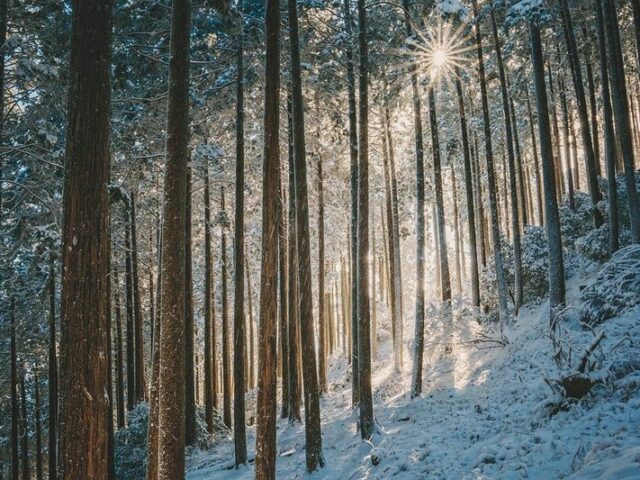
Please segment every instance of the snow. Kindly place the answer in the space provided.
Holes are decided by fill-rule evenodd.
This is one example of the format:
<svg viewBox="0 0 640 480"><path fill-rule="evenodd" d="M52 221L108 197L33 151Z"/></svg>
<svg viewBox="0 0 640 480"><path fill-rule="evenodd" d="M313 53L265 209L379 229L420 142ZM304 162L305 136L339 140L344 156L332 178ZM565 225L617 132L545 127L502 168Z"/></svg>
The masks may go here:
<svg viewBox="0 0 640 480"><path fill-rule="evenodd" d="M445 328L447 324L432 307L428 312L425 341L424 395L412 401L408 395L411 367L409 333L405 338L405 364L401 374L394 373L391 340L386 326L381 324L378 356L373 365L374 407L379 430L369 443L361 441L357 428L357 413L350 408L350 379L346 362L338 353L330 359L329 392L321 401L324 452L328 466L311 475L305 472L304 427L279 419L277 437L277 478L288 479L522 479L640 479L640 373L632 366L621 372L620 364L634 363L640 352L640 304L591 331L583 328L570 313L560 319L562 338L569 360L559 365L553 360L554 346L549 336L548 301L537 305L523 307L518 318L505 327L506 347L490 340L498 335L457 306L454 310L453 327ZM550 416L548 407L560 400L547 384L573 368L603 328L607 334L592 356L597 365L592 376L604 381L582 399L565 401L566 410ZM253 479L253 465L233 470L233 445L231 437L218 439L211 451L198 451L189 456L187 479ZM581 291L596 280L597 266L582 267L567 283L568 312L577 312L582 302ZM255 429L248 430L249 459L254 457ZM407 333L414 330L405 324Z"/></svg>

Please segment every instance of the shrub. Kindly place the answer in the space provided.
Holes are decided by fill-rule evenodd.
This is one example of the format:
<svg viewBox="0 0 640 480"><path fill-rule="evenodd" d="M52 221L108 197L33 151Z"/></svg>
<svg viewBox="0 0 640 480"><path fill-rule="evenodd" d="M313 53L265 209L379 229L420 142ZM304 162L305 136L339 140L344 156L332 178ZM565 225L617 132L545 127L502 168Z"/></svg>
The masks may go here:
<svg viewBox="0 0 640 480"><path fill-rule="evenodd" d="M147 433L148 425L149 407L147 403L141 402L132 410L127 414L127 426L119 430L114 433L114 449L116 478L119 480L137 480L145 478L147 457Z"/></svg>

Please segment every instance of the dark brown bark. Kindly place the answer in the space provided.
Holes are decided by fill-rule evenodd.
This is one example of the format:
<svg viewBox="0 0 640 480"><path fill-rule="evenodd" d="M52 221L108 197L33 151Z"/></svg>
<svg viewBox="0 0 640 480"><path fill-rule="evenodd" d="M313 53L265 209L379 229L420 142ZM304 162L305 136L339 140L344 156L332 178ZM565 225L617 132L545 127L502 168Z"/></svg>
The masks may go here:
<svg viewBox="0 0 640 480"><path fill-rule="evenodd" d="M184 479L185 406L185 245L189 129L189 58L191 19L191 2L187 0L172 0L167 128L167 163L165 171L162 240L162 293L160 345L158 431L158 479Z"/></svg>
<svg viewBox="0 0 640 480"><path fill-rule="evenodd" d="M281 418L289 418L290 392L290 364L289 311L291 307L288 302L289 288L288 256L287 227L285 217L285 206L284 189L281 170L279 180L279 192L277 216L278 233L278 280L279 302L280 342L282 393L282 401ZM251 348L252 376L252 388L255 387L254 336L251 288L250 277L247 273L251 329Z"/></svg>
<svg viewBox="0 0 640 480"><path fill-rule="evenodd" d="M226 225L221 224L221 284L222 334L221 338L222 346L223 403L223 419L226 426L232 429L232 415L231 411L232 395L232 388L230 338L230 330L228 310L227 263ZM222 214L226 216L224 188L222 186L220 191L221 209Z"/></svg>
<svg viewBox="0 0 640 480"><path fill-rule="evenodd" d="M193 299L192 222L192 174L191 167L187 167L186 205L185 240L185 312L184 316L185 322L185 445L192 445L196 438L196 423L195 366L194 359L195 352L194 343L195 329Z"/></svg>
<svg viewBox="0 0 640 480"><path fill-rule="evenodd" d="M126 308L126 351L127 373L127 410L130 411L134 408L136 394L135 355L135 333L136 327L134 303L133 283L133 279L131 255L131 233L129 220L125 218L125 227L124 231L125 239L125 286Z"/></svg>
<svg viewBox="0 0 640 480"><path fill-rule="evenodd" d="M213 433L213 398L214 394L213 387L215 383L215 379L213 371L212 338L212 306L213 292L212 269L211 230L210 186L208 165L206 165L204 172L204 227L205 231L204 238L204 286L205 290L204 295L204 391L205 418L208 433Z"/></svg>
<svg viewBox="0 0 640 480"><path fill-rule="evenodd" d="M265 75L264 142L262 198L262 246L260 304L259 348L258 354L259 368L257 411L255 474L257 480L275 480L276 456L276 395L277 386L276 359L277 307L278 300L277 283L277 269L278 253L276 207L273 200L279 196L279 141L280 39L280 21L279 0L266 0L265 9L266 55Z"/></svg>
<svg viewBox="0 0 640 480"><path fill-rule="evenodd" d="M138 268L138 251L137 240L135 196L133 190L131 193L130 216L131 234L131 265L133 304L135 313L134 317L135 321L135 401L140 402L146 400L146 391L144 367L144 344L143 329L144 321L140 294Z"/></svg>
<svg viewBox="0 0 640 480"><path fill-rule="evenodd" d="M117 264L114 262L112 288L114 293L116 338L116 360L115 364L116 374L116 416L117 420L116 424L118 429L124 428L125 424L124 391L123 351L122 334L122 324L120 300L120 285Z"/></svg>
<svg viewBox="0 0 640 480"><path fill-rule="evenodd" d="M233 373L234 379L234 431L235 463L236 467L247 462L246 430L245 423L245 345L246 341L245 337L244 286L244 144L244 107L243 22L243 18L240 14L239 23L239 31L237 39L236 123L236 169L234 239L234 343L233 353L234 357ZM242 0L239 4L240 12L242 8Z"/></svg>
<svg viewBox="0 0 640 480"><path fill-rule="evenodd" d="M55 271L54 260L50 259L48 284L49 304L49 344L48 387L48 464L49 480L53 480L57 478L57 446L58 406L58 367L56 333L56 321L55 276Z"/></svg>
<svg viewBox="0 0 640 480"><path fill-rule="evenodd" d="M62 240L63 264L61 318L61 369L64 373L61 379L60 440L61 478L69 480L107 477L109 398L104 394L107 388L109 308L110 299L109 284L110 252L108 183L110 166L109 148L111 95L110 86L112 1L105 0L87 3L74 2L72 25L67 139L66 144Z"/></svg>
<svg viewBox="0 0 640 480"><path fill-rule="evenodd" d="M291 63L291 80L293 127L294 167L297 236L299 302L300 312L300 332L302 351L302 366L305 409L306 466L309 473L324 465L320 420L319 392L316 363L313 310L313 295L311 281L311 261L309 223L309 204L308 200L304 122L304 112L298 31L298 16L296 0L288 0L288 11Z"/></svg>
<svg viewBox="0 0 640 480"><path fill-rule="evenodd" d="M318 152L317 172L318 170L318 300L318 338L318 343L319 347L318 356L318 365L319 389L321 393L327 392L327 374L326 369L328 348L327 350L327 317L325 309L325 275L324 232L324 207L323 184L322 157Z"/></svg>
<svg viewBox="0 0 640 480"><path fill-rule="evenodd" d="M538 148L535 131L535 124L531 104L528 86L525 90L529 123L529 127L531 138L533 157L534 174L536 183L536 201L538 220L540 225L544 225L545 221L544 214L544 204L542 198L542 179L540 173L540 165L538 153Z"/></svg>

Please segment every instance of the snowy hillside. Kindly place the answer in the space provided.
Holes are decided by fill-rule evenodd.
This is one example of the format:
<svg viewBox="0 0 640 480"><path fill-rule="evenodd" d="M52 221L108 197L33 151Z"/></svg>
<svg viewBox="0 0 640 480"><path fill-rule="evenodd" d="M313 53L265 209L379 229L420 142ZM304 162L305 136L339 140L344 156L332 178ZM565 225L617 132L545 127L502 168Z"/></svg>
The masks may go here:
<svg viewBox="0 0 640 480"><path fill-rule="evenodd" d="M391 345L388 341L381 346L374 368L375 413L379 430L370 445L362 442L356 430L357 416L350 408L351 390L346 366L342 360L331 363L330 392L322 400L324 450L327 466L313 475L304 474L304 431L302 425L289 425L285 419L278 423L278 478L357 479L521 479L573 478L578 479L640 479L640 376L637 372L627 375L632 366L620 374L621 365L637 360L640 353L640 305L632 308L622 315L608 320L595 331L607 334L594 353L597 375L607 378L604 384L595 386L591 394L566 406L567 410L550 416L548 404L555 398L546 381L560 376L548 327L548 303L523 309L515 323L506 329L508 344L504 347L488 341L493 332L483 331L476 321L467 317L455 319L453 350L445 354L442 335L432 335L438 328L438 321L427 325L425 392L419 399L409 400L410 365L406 364L401 376L393 372ZM212 451L194 453L188 461L188 480L253 478L253 466L233 470L233 444L231 438L219 438ZM569 313L563 323L564 338L573 345L572 358L579 359L596 336L575 323L576 316ZM584 268L568 282L568 313L582 304L580 289L592 283L598 267L591 265ZM249 436L250 457L254 456L254 429Z"/></svg>

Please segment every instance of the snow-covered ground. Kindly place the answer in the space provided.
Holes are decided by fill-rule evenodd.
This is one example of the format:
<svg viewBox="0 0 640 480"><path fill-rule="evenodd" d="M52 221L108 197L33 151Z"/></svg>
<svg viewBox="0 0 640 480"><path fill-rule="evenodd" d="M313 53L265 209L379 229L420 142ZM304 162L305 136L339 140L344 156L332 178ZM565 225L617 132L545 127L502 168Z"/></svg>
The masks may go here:
<svg viewBox="0 0 640 480"><path fill-rule="evenodd" d="M431 320L426 329L424 395L413 400L408 397L411 365L410 331L406 336L405 366L401 374L394 373L390 340L383 329L377 360L373 364L374 408L379 431L369 444L361 440L357 428L357 414L350 407L350 383L346 361L337 355L330 363L330 392L322 399L323 443L327 466L311 475L305 472L304 425L289 425L286 420L279 420L277 433L278 475L279 479L446 479L640 479L640 376L633 367L623 378L596 386L591 394L571 405L569 409L550 416L546 407L553 394L546 382L560 376L548 330L548 303L522 309L517 320L505 330L509 343L503 347L485 340L496 337L468 316L454 319L452 351L445 352L442 322ZM606 337L593 356L600 361L599 375L629 361L640 362L640 305L610 320L593 333L577 325L570 314L563 324L564 353L577 360L601 328L606 329ZM193 452L188 461L188 480L253 478L253 464L238 470L233 469L233 444L231 438L219 438L212 450ZM594 278L596 266L576 274L568 283L568 303L570 307L580 304L580 288ZM254 457L255 430L250 428L248 442L250 460Z"/></svg>

